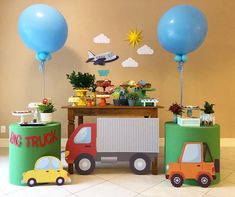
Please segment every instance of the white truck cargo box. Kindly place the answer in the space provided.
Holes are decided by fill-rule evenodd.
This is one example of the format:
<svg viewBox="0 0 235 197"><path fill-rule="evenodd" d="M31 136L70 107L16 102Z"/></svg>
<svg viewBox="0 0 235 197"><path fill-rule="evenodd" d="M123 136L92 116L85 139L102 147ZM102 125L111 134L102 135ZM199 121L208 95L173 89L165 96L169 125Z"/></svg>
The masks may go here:
<svg viewBox="0 0 235 197"><path fill-rule="evenodd" d="M131 152L152 153L159 153L159 118L97 118L97 152L115 152L119 153L124 152Z"/></svg>

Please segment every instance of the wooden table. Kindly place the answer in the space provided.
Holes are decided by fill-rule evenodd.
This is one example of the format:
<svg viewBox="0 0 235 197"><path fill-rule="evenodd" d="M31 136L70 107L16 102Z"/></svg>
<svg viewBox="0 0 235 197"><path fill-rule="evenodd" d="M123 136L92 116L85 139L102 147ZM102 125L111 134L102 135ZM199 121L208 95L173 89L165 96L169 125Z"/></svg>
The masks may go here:
<svg viewBox="0 0 235 197"><path fill-rule="evenodd" d="M126 106L118 106L108 105L104 107L97 106L89 107L83 106L77 107L73 107L70 105L61 107L68 110L68 139L75 129L75 117L78 116L78 125L82 124L83 122L83 117L86 116L142 116L147 118L149 117L153 118L157 118L158 116L158 109L164 107L160 106L152 107L132 106L134 107ZM156 175L157 173L157 156L152 163L152 174ZM70 165L69 163L68 170L69 174L73 174L73 166L72 164Z"/></svg>

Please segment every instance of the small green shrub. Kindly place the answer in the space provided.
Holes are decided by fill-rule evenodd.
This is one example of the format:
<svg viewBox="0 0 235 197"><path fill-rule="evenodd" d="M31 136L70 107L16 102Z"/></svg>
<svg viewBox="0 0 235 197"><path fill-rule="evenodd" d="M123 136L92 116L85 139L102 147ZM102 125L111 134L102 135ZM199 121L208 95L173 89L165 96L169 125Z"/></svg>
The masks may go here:
<svg viewBox="0 0 235 197"><path fill-rule="evenodd" d="M46 103L48 104L44 104L37 106L39 107L39 111L42 113L52 113L57 110L55 109L53 104L51 103Z"/></svg>
<svg viewBox="0 0 235 197"><path fill-rule="evenodd" d="M95 87L95 75L93 75L88 73L84 73L78 72L77 74L74 70L72 73L68 74L66 74L67 78L75 90L75 88L86 88Z"/></svg>

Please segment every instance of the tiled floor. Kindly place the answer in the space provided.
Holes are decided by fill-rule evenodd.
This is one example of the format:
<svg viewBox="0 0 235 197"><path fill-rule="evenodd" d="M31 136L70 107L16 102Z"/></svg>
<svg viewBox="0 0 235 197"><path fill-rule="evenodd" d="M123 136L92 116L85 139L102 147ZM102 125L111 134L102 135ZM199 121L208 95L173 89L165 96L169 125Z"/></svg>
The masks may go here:
<svg viewBox="0 0 235 197"><path fill-rule="evenodd" d="M8 149L4 148L0 148L0 197L6 196L13 197L42 197L46 196L51 197L61 197L65 196L72 197L127 197L131 196L142 197L148 197L146 196L155 197L168 196L181 197L206 196L211 197L215 196L222 197L235 197L235 148L221 148L221 173L222 179L220 183L205 189L200 187L184 185L180 188L174 188L167 179L166 181L163 174L163 155L160 155L159 166L160 175L155 176L153 175L146 175L140 176L132 174L128 167L127 162L112 166L98 166L92 175L87 176L83 176L75 174L71 176L72 182L71 184L62 186L50 185L36 186L32 188L25 186L15 186L8 183Z"/></svg>

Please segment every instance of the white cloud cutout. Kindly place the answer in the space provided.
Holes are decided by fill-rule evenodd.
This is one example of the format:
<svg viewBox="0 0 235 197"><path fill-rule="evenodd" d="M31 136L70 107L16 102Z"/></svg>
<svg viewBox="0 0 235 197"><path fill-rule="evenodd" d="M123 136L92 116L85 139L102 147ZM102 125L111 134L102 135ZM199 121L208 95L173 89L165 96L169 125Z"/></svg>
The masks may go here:
<svg viewBox="0 0 235 197"><path fill-rule="evenodd" d="M105 35L102 33L93 38L93 42L95 43L104 44L109 44L110 43L110 39Z"/></svg>
<svg viewBox="0 0 235 197"><path fill-rule="evenodd" d="M126 60L122 62L122 67L138 67L138 62L137 62L133 59L131 58L130 58L126 59Z"/></svg>
<svg viewBox="0 0 235 197"><path fill-rule="evenodd" d="M140 55L152 55L154 52L154 50L150 47L147 45L143 45L142 47L138 48L137 53Z"/></svg>

